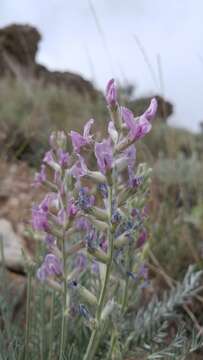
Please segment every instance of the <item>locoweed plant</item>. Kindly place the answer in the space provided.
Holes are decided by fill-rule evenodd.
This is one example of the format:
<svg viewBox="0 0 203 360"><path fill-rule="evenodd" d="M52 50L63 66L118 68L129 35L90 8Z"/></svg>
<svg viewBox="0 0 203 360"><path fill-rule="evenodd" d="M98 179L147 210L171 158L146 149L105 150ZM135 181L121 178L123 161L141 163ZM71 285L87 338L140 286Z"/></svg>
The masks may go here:
<svg viewBox="0 0 203 360"><path fill-rule="evenodd" d="M140 116L135 118L130 110L119 105L115 80L108 81L106 92L106 100L110 117L104 139L97 139L92 130L95 121L91 119L85 124L83 134L73 131L66 135L63 131L53 132L50 137L50 149L44 156L40 171L35 177L33 185L46 187L47 192L41 203L32 207L32 227L42 241L43 247L36 275L43 287L48 287L51 293L58 293L61 300L62 316L60 320L60 334L57 358L64 360L67 348L69 330L76 319L80 319L87 330L89 341L86 348L80 358L84 360L93 360L102 353L102 359L123 359L125 355L125 347L121 339L127 339L130 345L132 338L124 326L125 321L131 324L133 319L129 319L129 308L135 306L137 297L144 287L148 287L148 271L145 261L148 246L146 224L148 217L147 199L149 195L150 169L144 164L136 165L136 150L135 143L149 133L157 108L157 100L153 98L147 110ZM150 320L145 312L140 311L133 325L139 324L139 331L134 338L141 338L142 333ZM67 153L67 143L69 137L72 143L72 153ZM196 287L196 277L191 290ZM164 306L158 304L164 314ZM56 320L53 313L52 323ZM167 308L169 302L165 301Z"/></svg>

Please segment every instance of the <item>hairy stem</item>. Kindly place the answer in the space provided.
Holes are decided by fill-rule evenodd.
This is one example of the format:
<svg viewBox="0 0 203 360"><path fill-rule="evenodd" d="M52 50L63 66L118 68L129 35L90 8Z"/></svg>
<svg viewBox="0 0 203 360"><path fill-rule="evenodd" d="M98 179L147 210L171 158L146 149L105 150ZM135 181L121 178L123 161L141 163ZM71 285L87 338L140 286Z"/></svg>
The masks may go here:
<svg viewBox="0 0 203 360"><path fill-rule="evenodd" d="M112 210L112 186L109 186L109 202L108 200L109 208L109 227L108 231L109 245L108 253L109 257L108 262L106 266L105 278L104 279L103 285L101 290L96 313L97 327L92 333L84 359L85 360L91 360L93 359L99 343L101 334L100 330L101 322L101 315L104 305L105 299L107 292L111 271L113 258L114 232L111 221L113 208Z"/></svg>
<svg viewBox="0 0 203 360"><path fill-rule="evenodd" d="M49 360L53 359L52 358L53 338L54 340L54 314L55 298L55 292L56 291L52 290L51 297L51 301L50 318L50 328L49 345Z"/></svg>
<svg viewBox="0 0 203 360"><path fill-rule="evenodd" d="M67 290L67 282L66 277L67 279L66 268L66 263L65 244L65 230L63 233L62 241L62 245L63 263L63 273L64 277L63 284L63 299L62 314L61 333L61 340L60 347L59 360L62 360L64 357L64 351L66 335L66 321L65 312L66 308Z"/></svg>
<svg viewBox="0 0 203 360"><path fill-rule="evenodd" d="M127 279L125 281L125 285L123 297L122 304L122 312L124 313L126 308L128 297L128 289L129 281L129 277L127 277Z"/></svg>

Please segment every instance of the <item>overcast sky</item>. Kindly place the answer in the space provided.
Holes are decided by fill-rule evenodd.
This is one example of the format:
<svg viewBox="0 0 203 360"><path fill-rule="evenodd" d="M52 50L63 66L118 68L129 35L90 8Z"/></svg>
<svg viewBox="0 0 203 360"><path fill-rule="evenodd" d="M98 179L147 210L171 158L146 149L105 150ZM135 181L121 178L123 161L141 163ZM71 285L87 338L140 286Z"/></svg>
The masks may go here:
<svg viewBox="0 0 203 360"><path fill-rule="evenodd" d="M97 25L88 0L0 0L0 27L12 22L29 23L38 27L42 34L43 38L37 60L52 69L62 69L77 72L89 79L93 79L99 88L104 88L106 81L113 76L122 82L127 81L137 86L137 96L144 94L162 93L175 104L175 115L171 122L175 125L197 130L199 121L203 119L203 0L91 0L98 19ZM146 51L154 75L152 75L134 38L135 34ZM163 82L160 79L157 62L161 63ZM156 61L159 56L160 61Z"/></svg>

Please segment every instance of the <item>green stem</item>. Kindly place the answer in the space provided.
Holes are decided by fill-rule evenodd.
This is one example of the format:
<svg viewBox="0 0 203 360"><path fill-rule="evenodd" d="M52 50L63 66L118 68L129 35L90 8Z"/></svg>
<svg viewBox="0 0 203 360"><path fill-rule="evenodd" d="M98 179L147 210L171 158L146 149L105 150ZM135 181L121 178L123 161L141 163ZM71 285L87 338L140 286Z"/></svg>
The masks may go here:
<svg viewBox="0 0 203 360"><path fill-rule="evenodd" d="M114 328L111 338L110 347L107 357L107 359L105 360L112 360L112 356L114 349L114 348L116 341L116 332Z"/></svg>
<svg viewBox="0 0 203 360"><path fill-rule="evenodd" d="M128 301L128 294L129 280L129 276L126 276L124 290L122 304L122 312L124 315ZM129 244L127 254L128 263L127 265L129 269L130 272L132 267L131 255L131 251L133 251L132 247Z"/></svg>
<svg viewBox="0 0 203 360"><path fill-rule="evenodd" d="M66 319L65 312L66 308L67 290L67 282L66 277L67 279L66 268L66 263L65 244L65 231L64 229L62 240L62 246L63 264L63 274L64 278L63 283L63 301L62 314L61 333L61 340L60 347L59 360L62 360L64 357L64 353L66 334Z"/></svg>
<svg viewBox="0 0 203 360"><path fill-rule="evenodd" d="M44 284L42 284L42 288L40 292L40 310L41 314L40 315L40 330L41 334L40 339L41 340L40 347L41 360L45 359L44 358L45 350L45 321L44 317L45 311L45 288Z"/></svg>
<svg viewBox="0 0 203 360"><path fill-rule="evenodd" d="M108 200L109 206L109 227L108 236L109 240L108 261L106 268L105 276L102 288L100 294L97 311L96 313L97 327L92 333L90 339L86 353L84 357L84 360L91 360L93 359L99 343L101 334L100 329L101 315L103 308L106 295L108 287L111 271L113 259L114 231L112 227L111 221L112 215L112 187L109 186L109 202Z"/></svg>
<svg viewBox="0 0 203 360"><path fill-rule="evenodd" d="M53 359L52 358L53 338L54 340L54 313L55 297L55 293L53 289L52 292L51 297L51 301L50 318L50 328L49 345L49 360Z"/></svg>
<svg viewBox="0 0 203 360"><path fill-rule="evenodd" d="M129 277L127 277L127 279L125 281L125 285L123 297L122 306L122 311L124 314L126 306L128 297L128 289L129 281Z"/></svg>
<svg viewBox="0 0 203 360"><path fill-rule="evenodd" d="M31 272L32 271L28 270L27 288L27 292L26 309L26 321L25 338L25 346L24 359L27 360L29 355L29 334L31 313L30 309L31 301L31 291L32 279Z"/></svg>

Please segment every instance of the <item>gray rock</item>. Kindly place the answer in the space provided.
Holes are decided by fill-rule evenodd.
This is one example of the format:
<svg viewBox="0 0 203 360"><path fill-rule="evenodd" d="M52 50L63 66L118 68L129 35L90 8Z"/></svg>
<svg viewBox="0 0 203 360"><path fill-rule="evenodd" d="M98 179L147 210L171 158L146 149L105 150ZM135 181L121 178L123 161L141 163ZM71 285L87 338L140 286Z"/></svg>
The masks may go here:
<svg viewBox="0 0 203 360"><path fill-rule="evenodd" d="M1 242L3 239L3 249L5 264L8 269L19 272L23 271L24 265L23 267L24 261L24 260L22 252L23 245L22 238L14 232L14 230L11 223L7 220L3 218L0 218L0 238ZM0 254L0 265L2 262L2 254Z"/></svg>

